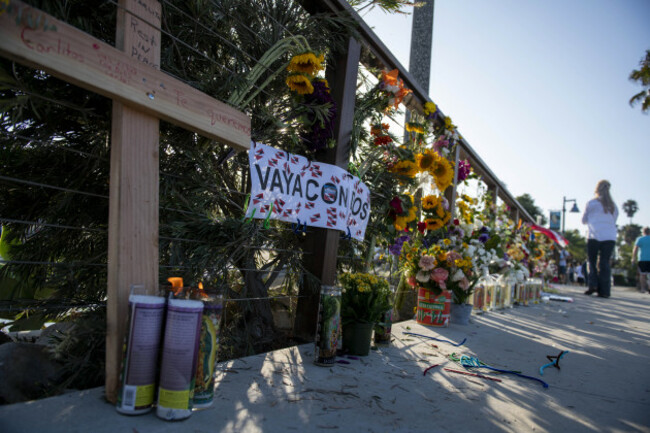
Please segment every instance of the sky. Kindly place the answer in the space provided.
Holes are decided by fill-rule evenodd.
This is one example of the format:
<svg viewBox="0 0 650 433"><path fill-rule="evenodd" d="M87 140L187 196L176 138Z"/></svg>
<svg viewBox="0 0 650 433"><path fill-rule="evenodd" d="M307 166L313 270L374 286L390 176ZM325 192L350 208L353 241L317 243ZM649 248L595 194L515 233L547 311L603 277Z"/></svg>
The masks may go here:
<svg viewBox="0 0 650 433"><path fill-rule="evenodd" d="M451 118L461 134L514 196L529 193L548 220L550 211L562 210L563 198L576 200L580 213L570 213L573 202L566 203L566 230L578 229L583 236L587 233L580 220L587 201L593 198L596 184L602 179L610 180L612 196L619 208L618 227L631 222L621 207L627 199L635 200L640 208L631 221L642 226L650 226L650 114L642 114L639 104L631 108L628 100L643 88L628 79L630 72L636 69L650 46L650 0L435 0L434 28L429 96ZM408 69L409 62L412 15L389 14L375 8L360 14L403 66Z"/></svg>

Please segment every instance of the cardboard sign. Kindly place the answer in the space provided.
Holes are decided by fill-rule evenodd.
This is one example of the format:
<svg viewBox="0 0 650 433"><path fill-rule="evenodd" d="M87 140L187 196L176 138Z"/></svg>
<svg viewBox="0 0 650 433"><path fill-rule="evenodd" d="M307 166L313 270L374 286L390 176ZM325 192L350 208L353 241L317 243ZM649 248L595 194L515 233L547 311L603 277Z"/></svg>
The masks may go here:
<svg viewBox="0 0 650 433"><path fill-rule="evenodd" d="M368 187L356 177L337 166L311 161L305 157L293 154L257 143L252 143L249 152L250 171L252 188L246 216L263 219L272 214L269 218L303 225L340 230L357 240L363 241L370 214L370 196Z"/></svg>

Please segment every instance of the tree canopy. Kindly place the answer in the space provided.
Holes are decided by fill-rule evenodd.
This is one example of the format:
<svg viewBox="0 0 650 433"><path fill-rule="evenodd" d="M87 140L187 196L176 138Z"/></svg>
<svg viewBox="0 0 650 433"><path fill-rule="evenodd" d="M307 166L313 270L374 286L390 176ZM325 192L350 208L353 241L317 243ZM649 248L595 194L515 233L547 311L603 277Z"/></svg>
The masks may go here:
<svg viewBox="0 0 650 433"><path fill-rule="evenodd" d="M527 193L525 193L516 197L517 200L531 216L536 220L538 216L541 217L541 225L546 225L547 221L546 217L545 217L542 209L535 205L535 201L531 195Z"/></svg>
<svg viewBox="0 0 650 433"><path fill-rule="evenodd" d="M641 103L641 111L647 114L650 110L650 50L646 50L645 57L639 62L639 69L634 69L630 74L629 79L634 82L636 82L645 88L632 97L629 102L631 106L635 106L636 104Z"/></svg>

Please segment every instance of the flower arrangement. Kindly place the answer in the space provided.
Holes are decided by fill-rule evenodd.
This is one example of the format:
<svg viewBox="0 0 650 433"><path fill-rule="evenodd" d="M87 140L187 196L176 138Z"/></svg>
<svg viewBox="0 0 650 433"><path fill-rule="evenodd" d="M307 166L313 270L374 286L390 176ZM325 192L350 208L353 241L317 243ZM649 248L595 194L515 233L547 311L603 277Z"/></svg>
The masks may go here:
<svg viewBox="0 0 650 433"><path fill-rule="evenodd" d="M345 273L340 276L339 280L342 287L341 310L341 317L342 323L376 323L382 318L385 312L391 308L391 301L392 294L387 280L368 273Z"/></svg>
<svg viewBox="0 0 650 433"><path fill-rule="evenodd" d="M383 146L393 142L392 137L388 134L389 124L383 123L372 124L370 132L373 138L373 142L375 146Z"/></svg>
<svg viewBox="0 0 650 433"><path fill-rule="evenodd" d="M405 96L412 92L410 89L404 88L403 80L398 78L399 69L395 69L389 72L382 71L381 76L381 81L379 87L385 94L387 101L387 105L386 110L397 109Z"/></svg>
<svg viewBox="0 0 650 433"><path fill-rule="evenodd" d="M320 115L318 110L308 111L303 118L304 122L308 127L308 131L300 137L309 149L313 151L334 146L335 144L333 139L334 131L334 122L337 112L337 105L330 93L328 82L324 79L320 78L314 78L311 82L313 89L311 93L303 95L305 102L310 106L319 106L326 107L326 115Z"/></svg>
<svg viewBox="0 0 650 433"><path fill-rule="evenodd" d="M388 217L392 220L395 230L399 232L405 231L409 226L410 223L414 222L417 218L417 209L414 205L413 197L409 194L401 194L394 197L389 204Z"/></svg>
<svg viewBox="0 0 650 433"><path fill-rule="evenodd" d="M432 243L425 237L420 237L403 243L400 257L408 284L415 289L422 287L433 292L437 295L443 290L450 290L452 294L452 302L460 304L466 303L473 290L474 286L481 276L487 275L489 265L497 259L496 251L486 246L489 236L485 234L489 229L475 225L463 225L457 219L449 229L445 229L443 237ZM430 201L436 201L435 195Z"/></svg>
<svg viewBox="0 0 650 433"><path fill-rule="evenodd" d="M318 72L323 69L324 55L322 54L317 55L310 51L298 54L292 57L287 68L290 73L286 80L287 86L293 91L301 95L310 94L314 92L314 88L312 81Z"/></svg>
<svg viewBox="0 0 650 433"><path fill-rule="evenodd" d="M425 228L431 231L440 229L449 222L451 216L449 212L449 206L447 201L444 197L436 195L428 195L422 198L422 209L424 218Z"/></svg>

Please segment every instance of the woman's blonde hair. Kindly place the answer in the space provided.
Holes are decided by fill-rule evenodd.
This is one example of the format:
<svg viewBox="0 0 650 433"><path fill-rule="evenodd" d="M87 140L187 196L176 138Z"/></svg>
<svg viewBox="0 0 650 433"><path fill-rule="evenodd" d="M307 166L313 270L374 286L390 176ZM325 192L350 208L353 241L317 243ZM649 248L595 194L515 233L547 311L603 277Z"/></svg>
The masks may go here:
<svg viewBox="0 0 650 433"><path fill-rule="evenodd" d="M602 180L597 184L595 192L596 196L601 203L603 207L605 213L613 214L616 208L615 204L613 201L609 192L611 184L606 180Z"/></svg>

